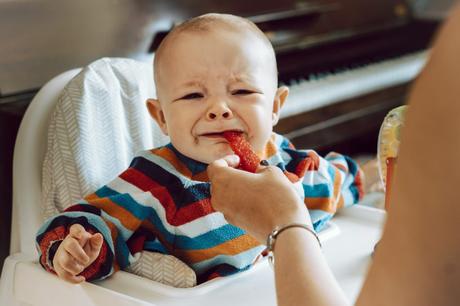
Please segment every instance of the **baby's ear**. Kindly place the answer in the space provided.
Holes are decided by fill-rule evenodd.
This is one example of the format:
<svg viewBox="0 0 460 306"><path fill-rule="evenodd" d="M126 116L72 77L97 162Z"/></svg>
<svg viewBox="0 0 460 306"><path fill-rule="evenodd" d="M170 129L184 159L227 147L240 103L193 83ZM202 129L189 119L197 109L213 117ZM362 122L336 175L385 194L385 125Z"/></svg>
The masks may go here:
<svg viewBox="0 0 460 306"><path fill-rule="evenodd" d="M148 110L151 116L157 123L165 135L168 135L167 128L167 126L163 111L161 107L160 101L156 99L147 99L146 103L147 105Z"/></svg>
<svg viewBox="0 0 460 306"><path fill-rule="evenodd" d="M289 90L287 86L282 86L277 89L274 100L273 104L272 121L272 125L274 126L278 123L279 119L280 111L286 100L289 93Z"/></svg>

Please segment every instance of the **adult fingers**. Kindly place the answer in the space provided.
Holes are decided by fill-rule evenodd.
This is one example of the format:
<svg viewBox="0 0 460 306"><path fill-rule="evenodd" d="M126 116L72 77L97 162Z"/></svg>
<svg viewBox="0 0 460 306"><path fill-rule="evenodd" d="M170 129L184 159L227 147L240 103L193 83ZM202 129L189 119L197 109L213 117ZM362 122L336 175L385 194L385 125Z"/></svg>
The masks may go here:
<svg viewBox="0 0 460 306"><path fill-rule="evenodd" d="M261 160L256 170L256 173L259 173L267 169L268 167L269 169L269 164L267 160L263 159L264 160Z"/></svg>
<svg viewBox="0 0 460 306"><path fill-rule="evenodd" d="M90 259L82 247L77 240L71 237L72 238L64 240L63 244L64 250L68 252L72 257L82 265L86 265Z"/></svg>
<svg viewBox="0 0 460 306"><path fill-rule="evenodd" d="M228 155L209 164L207 168L208 177L212 180L212 176L213 178L217 172L218 173L225 169L234 168L236 168L239 164L239 157L236 155Z"/></svg>
<svg viewBox="0 0 460 306"><path fill-rule="evenodd" d="M256 173L258 174L262 174L280 176L284 176L284 175L280 168L266 164L261 164L263 163L259 164L257 170L256 168Z"/></svg>

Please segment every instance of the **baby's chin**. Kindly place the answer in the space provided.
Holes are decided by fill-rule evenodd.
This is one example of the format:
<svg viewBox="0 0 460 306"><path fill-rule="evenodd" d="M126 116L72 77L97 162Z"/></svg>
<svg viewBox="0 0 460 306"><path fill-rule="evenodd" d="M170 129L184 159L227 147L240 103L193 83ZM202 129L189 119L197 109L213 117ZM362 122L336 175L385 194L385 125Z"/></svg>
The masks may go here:
<svg viewBox="0 0 460 306"><path fill-rule="evenodd" d="M200 162L207 164L209 164L213 162L226 156L234 154L230 147L227 143L221 143L219 144L214 144L211 148L207 147L203 148L200 148L199 152L194 152L193 156L188 156L191 158Z"/></svg>
<svg viewBox="0 0 460 306"><path fill-rule="evenodd" d="M217 160L225 157L226 156L234 154L234 153L227 144L227 148L213 152L207 152L209 153L208 155L207 153L202 162L209 164Z"/></svg>

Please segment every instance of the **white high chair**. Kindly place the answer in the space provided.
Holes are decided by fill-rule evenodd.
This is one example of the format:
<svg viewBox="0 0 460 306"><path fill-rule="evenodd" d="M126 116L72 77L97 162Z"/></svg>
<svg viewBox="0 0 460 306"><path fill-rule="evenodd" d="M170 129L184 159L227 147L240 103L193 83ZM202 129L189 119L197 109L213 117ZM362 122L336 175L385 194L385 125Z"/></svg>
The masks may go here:
<svg viewBox="0 0 460 306"><path fill-rule="evenodd" d="M35 97L28 108L20 127L14 152L13 203L13 212L11 242L11 255L5 260L0 283L0 305L8 306L45 305L51 306L56 305L180 305L276 305L276 299L273 272L267 262L263 261L247 271L227 277L216 279L193 288L181 289L168 286L122 271L116 273L108 279L96 283L70 284L45 271L39 264L35 247L35 233L43 222L42 213L39 203L42 193L42 168L46 147L47 131L51 114L64 87L81 69L75 69L57 76L46 84ZM340 211L334 219L334 225L320 234L323 244L323 252L339 283L351 301L355 300L363 282L375 243L379 240L385 215L383 211L357 205Z"/></svg>

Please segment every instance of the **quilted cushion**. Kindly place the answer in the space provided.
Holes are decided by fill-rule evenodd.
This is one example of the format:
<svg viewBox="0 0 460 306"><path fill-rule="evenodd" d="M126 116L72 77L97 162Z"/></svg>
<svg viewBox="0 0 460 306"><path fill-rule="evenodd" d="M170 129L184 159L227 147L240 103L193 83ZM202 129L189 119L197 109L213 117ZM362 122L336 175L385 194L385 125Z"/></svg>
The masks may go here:
<svg viewBox="0 0 460 306"><path fill-rule="evenodd" d="M69 82L61 94L51 119L48 132L47 147L43 166L42 199L44 218L51 217L111 180L128 167L133 156L139 151L163 145L169 141L149 115L146 106L146 99L156 96L154 87L152 65L129 59L115 58L103 58L94 62L85 68L73 79ZM189 287L196 284L196 276L190 268L174 257L160 254L151 254L145 251L136 256L140 259L129 268L131 272L175 287Z"/></svg>

